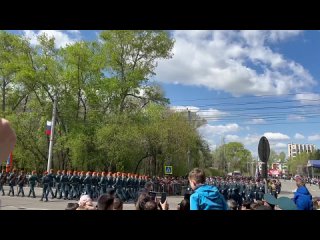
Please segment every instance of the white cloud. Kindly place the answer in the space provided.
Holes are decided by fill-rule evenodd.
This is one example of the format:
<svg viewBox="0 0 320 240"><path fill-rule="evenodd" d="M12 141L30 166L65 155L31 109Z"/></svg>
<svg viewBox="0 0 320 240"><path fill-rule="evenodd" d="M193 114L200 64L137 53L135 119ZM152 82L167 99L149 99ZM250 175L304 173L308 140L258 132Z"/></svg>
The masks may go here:
<svg viewBox="0 0 320 240"><path fill-rule="evenodd" d="M320 134L318 134L314 135L308 136L308 141L316 141L320 140Z"/></svg>
<svg viewBox="0 0 320 240"><path fill-rule="evenodd" d="M198 112L199 110L199 108L194 106L171 106L170 109L178 112L182 112L185 111L190 110L190 112Z"/></svg>
<svg viewBox="0 0 320 240"><path fill-rule="evenodd" d="M229 114L228 113L215 109L210 108L206 110L203 110L197 107L193 106L171 106L170 109L171 109L178 112L183 112L188 110L188 109L192 112L196 112L198 116L199 116L210 121L214 121L218 120L224 116Z"/></svg>
<svg viewBox="0 0 320 240"><path fill-rule="evenodd" d="M237 132L239 129L239 125L235 123L231 123L233 124L219 125L214 125L206 124L198 128L199 133L205 138L212 138L212 136L226 134L224 133L233 132Z"/></svg>
<svg viewBox="0 0 320 240"><path fill-rule="evenodd" d="M285 57L271 49L267 44L271 42L278 42L300 34L300 31L174 31L173 36L176 41L173 51L174 55L172 59L160 61L157 70L157 79L162 82L177 83L187 85L204 86L210 89L221 90L231 93L236 96L247 94L259 95L266 94L284 94L294 90L304 89L305 88L317 84L312 77L301 65L291 60L285 59Z"/></svg>
<svg viewBox="0 0 320 240"><path fill-rule="evenodd" d="M287 144L283 143L279 142L281 143L272 144L272 148L273 147L277 149L282 149L287 148Z"/></svg>
<svg viewBox="0 0 320 240"><path fill-rule="evenodd" d="M296 133L294 137L295 139L300 140L305 138L304 135L300 134L301 133Z"/></svg>
<svg viewBox="0 0 320 240"><path fill-rule="evenodd" d="M24 36L30 39L30 43L33 45L37 45L38 43L37 37L45 33L48 37L54 37L55 39L55 45L57 48L64 47L68 44L72 44L76 42L77 41L81 40L81 34L79 30L69 30L65 32L58 30L44 30L36 31L28 30L24 30L23 32Z"/></svg>
<svg viewBox="0 0 320 240"><path fill-rule="evenodd" d="M245 146L255 145L258 146L260 138L262 137L258 135L255 135L249 134L244 138L243 142Z"/></svg>
<svg viewBox="0 0 320 240"><path fill-rule="evenodd" d="M267 132L265 133L264 134L264 135L267 139L271 141L274 140L286 140L290 139L290 137L284 134L280 133Z"/></svg>
<svg viewBox="0 0 320 240"><path fill-rule="evenodd" d="M260 118L256 119L253 119L247 122L249 124L262 124L267 122L263 119L261 118Z"/></svg>
<svg viewBox="0 0 320 240"><path fill-rule="evenodd" d="M305 93L301 94L296 94L295 99L298 100L303 104L311 105L314 104L318 104L320 100L320 96L319 94L309 93Z"/></svg>
<svg viewBox="0 0 320 240"><path fill-rule="evenodd" d="M290 37L292 37L300 34L303 32L300 30L271 30L270 33L269 39L273 42L284 40Z"/></svg>
<svg viewBox="0 0 320 240"><path fill-rule="evenodd" d="M80 34L80 30L67 30L67 32L69 32L73 34Z"/></svg>
<svg viewBox="0 0 320 240"><path fill-rule="evenodd" d="M227 140L225 141L231 142L238 141L239 140L239 136L235 135L226 135L225 139Z"/></svg>
<svg viewBox="0 0 320 240"><path fill-rule="evenodd" d="M204 118L208 118L211 121L217 120L226 115L227 115L227 113L216 109L209 108L208 110L201 110L196 114Z"/></svg>
<svg viewBox="0 0 320 240"><path fill-rule="evenodd" d="M300 115L294 115L290 114L292 115L288 115L287 120L300 121L306 120L305 119L305 117Z"/></svg>

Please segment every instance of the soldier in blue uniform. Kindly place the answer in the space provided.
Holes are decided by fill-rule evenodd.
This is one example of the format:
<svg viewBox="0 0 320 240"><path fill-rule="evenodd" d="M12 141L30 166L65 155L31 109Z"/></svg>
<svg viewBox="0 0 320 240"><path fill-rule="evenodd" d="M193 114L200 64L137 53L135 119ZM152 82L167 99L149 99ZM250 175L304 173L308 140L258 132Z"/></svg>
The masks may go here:
<svg viewBox="0 0 320 240"><path fill-rule="evenodd" d="M56 186L54 197L57 198L61 199L62 197L61 181L61 172L62 171L58 170L56 175L55 178L55 188ZM58 196L59 193L59 198Z"/></svg>
<svg viewBox="0 0 320 240"><path fill-rule="evenodd" d="M113 178L114 174L112 172L108 172L107 177L107 192L115 189L113 189L114 181L114 176Z"/></svg>
<svg viewBox="0 0 320 240"><path fill-rule="evenodd" d="M17 169L13 169L12 173L10 174L8 179L9 183L9 187L10 187L8 194L9 197L11 192L13 197L14 195L14 186L16 186L17 177L16 170Z"/></svg>
<svg viewBox="0 0 320 240"><path fill-rule="evenodd" d="M39 182L38 178L36 174L36 173L35 169L33 172L32 170L32 174L31 176L28 180L30 189L29 192L28 196L29 198L31 194L33 194L33 198L37 198L36 197L34 189L36 182Z"/></svg>
<svg viewBox="0 0 320 240"><path fill-rule="evenodd" d="M77 176L77 172L75 171L72 172L74 173L70 172L69 180L70 188L70 192L68 196L68 200L72 200L76 195L77 197L77 188L76 190L77 184L77 178L76 180Z"/></svg>
<svg viewBox="0 0 320 240"><path fill-rule="evenodd" d="M62 173L60 183L61 181L61 189L63 194L64 200L66 200L68 195L68 177L65 170L63 170ZM61 194L60 199L62 196Z"/></svg>
<svg viewBox="0 0 320 240"><path fill-rule="evenodd" d="M85 172L83 171L81 171L79 178L79 194L78 198L82 197L81 196L85 191L84 183L83 182L86 177Z"/></svg>
<svg viewBox="0 0 320 240"><path fill-rule="evenodd" d="M83 179L83 183L85 188L85 194L90 196L90 198L92 198L92 194L91 183L92 185L91 173L89 170L86 174L86 176L84 180Z"/></svg>
<svg viewBox="0 0 320 240"><path fill-rule="evenodd" d="M265 193L265 187L263 182L258 180L257 179L256 190L256 200L262 200Z"/></svg>
<svg viewBox="0 0 320 240"><path fill-rule="evenodd" d="M20 174L17 179L17 185L19 186L19 190L17 195L18 197L21 192L22 196L23 197L25 196L23 187L24 187L25 184L27 179L26 180L26 176L24 172L25 171L20 171Z"/></svg>
<svg viewBox="0 0 320 240"><path fill-rule="evenodd" d="M91 180L92 188L92 199L97 199L98 197L98 180L97 173L95 172L93 172Z"/></svg>
<svg viewBox="0 0 320 240"><path fill-rule="evenodd" d="M222 179L220 183L220 192L224 197L226 201L228 200L229 186L227 182L223 179Z"/></svg>
<svg viewBox="0 0 320 240"><path fill-rule="evenodd" d="M51 195L52 200L55 196L55 195L52 189L53 188L55 184L55 180L56 176L55 177L54 170L52 169L50 169L50 171L48 175L50 181L48 189L48 193L52 194Z"/></svg>
<svg viewBox="0 0 320 240"><path fill-rule="evenodd" d="M100 190L100 195L106 194L107 188L107 177L105 172L102 172L102 175L99 182Z"/></svg>
<svg viewBox="0 0 320 240"><path fill-rule="evenodd" d="M116 193L116 197L120 198L123 202L125 202L125 198L126 199L124 195L123 196L123 191L122 186L123 188L123 182L122 175L119 171L117 174L117 177L114 183L114 184L113 188L114 186Z"/></svg>
<svg viewBox="0 0 320 240"><path fill-rule="evenodd" d="M0 191L2 191L2 196L5 196L4 188L3 187L7 180L7 174L5 170L3 169L0 175Z"/></svg>
<svg viewBox="0 0 320 240"><path fill-rule="evenodd" d="M47 199L45 200L47 203L48 199L49 190L48 192L48 190L50 182L50 176L49 178L48 173L49 172L45 171L43 176L42 179L43 190L41 199L39 200L42 201L43 201L43 198Z"/></svg>

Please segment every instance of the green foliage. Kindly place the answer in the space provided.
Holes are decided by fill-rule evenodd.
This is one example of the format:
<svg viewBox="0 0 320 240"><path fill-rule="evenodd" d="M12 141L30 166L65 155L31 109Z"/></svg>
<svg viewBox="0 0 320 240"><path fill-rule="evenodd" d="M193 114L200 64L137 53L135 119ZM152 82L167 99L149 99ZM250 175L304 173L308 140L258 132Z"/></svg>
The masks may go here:
<svg viewBox="0 0 320 240"><path fill-rule="evenodd" d="M220 170L226 173L228 172L237 171L241 171L242 173L246 173L250 172L249 163L252 162L252 156L250 151L246 149L245 149L243 144L239 142L231 142L227 144L225 144L216 149L212 154L214 162L214 165Z"/></svg>
<svg viewBox="0 0 320 240"><path fill-rule="evenodd" d="M215 176L222 176L224 175L224 171L212 168L205 168L204 171L206 175L206 177Z"/></svg>

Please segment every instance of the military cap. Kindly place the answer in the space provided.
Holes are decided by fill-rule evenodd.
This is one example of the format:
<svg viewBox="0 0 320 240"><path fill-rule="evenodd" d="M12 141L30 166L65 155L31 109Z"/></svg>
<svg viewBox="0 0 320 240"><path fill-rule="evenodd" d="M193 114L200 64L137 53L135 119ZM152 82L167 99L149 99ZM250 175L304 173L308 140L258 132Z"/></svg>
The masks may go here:
<svg viewBox="0 0 320 240"><path fill-rule="evenodd" d="M295 204L290 198L286 197L281 197L277 199L279 208L283 210L298 210Z"/></svg>

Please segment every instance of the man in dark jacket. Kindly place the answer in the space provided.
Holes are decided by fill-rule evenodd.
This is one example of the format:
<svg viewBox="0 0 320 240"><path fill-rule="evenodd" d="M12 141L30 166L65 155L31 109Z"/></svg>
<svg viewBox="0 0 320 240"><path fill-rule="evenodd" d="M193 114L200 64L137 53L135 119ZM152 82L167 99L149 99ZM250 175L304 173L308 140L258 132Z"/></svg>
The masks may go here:
<svg viewBox="0 0 320 240"><path fill-rule="evenodd" d="M312 196L308 190L305 186L305 183L303 179L302 178L298 176L295 180L296 180L297 189L294 195L294 196L293 200L299 210L313 210L312 197Z"/></svg>
<svg viewBox="0 0 320 240"><path fill-rule="evenodd" d="M189 174L189 182L191 187L194 191L190 198L190 209L193 210L228 210L227 204L223 196L219 191L217 187L205 184L206 179L205 174L203 170L198 168L194 168Z"/></svg>

